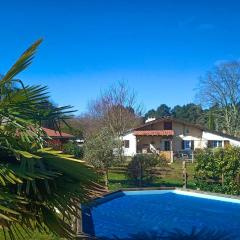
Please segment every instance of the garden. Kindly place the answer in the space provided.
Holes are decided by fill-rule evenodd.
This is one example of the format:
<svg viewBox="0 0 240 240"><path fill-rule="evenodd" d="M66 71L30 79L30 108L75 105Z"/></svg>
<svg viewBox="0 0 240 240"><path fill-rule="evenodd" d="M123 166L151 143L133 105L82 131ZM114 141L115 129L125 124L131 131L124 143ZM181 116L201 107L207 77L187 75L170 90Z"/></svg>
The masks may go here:
<svg viewBox="0 0 240 240"><path fill-rule="evenodd" d="M79 206L109 191L128 188L159 187L185 187L193 189L236 195L240 195L240 148L232 146L221 148L197 150L195 154L195 163L176 161L169 165L164 158L156 154L137 154L131 158L123 156L121 134L130 128L139 123L140 109L134 103L134 96L124 84L120 83L107 91L91 106L91 114L86 117L88 125L84 137L86 142L81 146L73 141L65 144L60 151L45 147L47 137L42 128L47 124L60 131L64 124L69 127L69 120L74 112L70 106L57 107L50 103L46 87L25 85L23 81L15 77L30 65L41 40L39 40L29 47L0 80L0 196L0 215L1 239L42 239L46 240L67 239L76 239L76 232L79 232L79 221L81 213ZM75 130L71 126L71 131ZM75 129L76 134L79 129Z"/></svg>

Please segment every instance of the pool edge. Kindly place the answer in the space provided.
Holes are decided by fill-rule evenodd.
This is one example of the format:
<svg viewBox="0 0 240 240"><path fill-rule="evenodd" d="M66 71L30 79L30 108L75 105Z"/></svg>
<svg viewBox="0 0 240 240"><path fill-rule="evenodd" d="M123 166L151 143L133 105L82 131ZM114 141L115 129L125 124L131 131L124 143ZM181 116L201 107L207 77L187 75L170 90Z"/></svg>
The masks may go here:
<svg viewBox="0 0 240 240"><path fill-rule="evenodd" d="M101 201L105 198L109 198L105 201L108 201L112 199L113 195L119 194L123 193L127 191L129 192L134 191L163 190L168 190L173 192L176 191L175 193L177 194L181 194L190 196L195 197L202 197L200 196L201 194L203 198L208 199L220 201L231 202L231 203L240 204L240 197L240 195L233 195L218 193L189 189L185 188L173 187L142 187L140 188L123 188L116 191L110 191L104 194L100 197L95 198L91 200L91 202L100 200ZM81 224L80 228L83 230L83 221L80 221L82 222L78 224ZM81 213L81 220L83 220L83 210ZM210 196L212 198L207 198ZM239 201L239 202L237 202L235 201ZM182 192L180 193L177 192ZM183 193L188 193L186 194Z"/></svg>

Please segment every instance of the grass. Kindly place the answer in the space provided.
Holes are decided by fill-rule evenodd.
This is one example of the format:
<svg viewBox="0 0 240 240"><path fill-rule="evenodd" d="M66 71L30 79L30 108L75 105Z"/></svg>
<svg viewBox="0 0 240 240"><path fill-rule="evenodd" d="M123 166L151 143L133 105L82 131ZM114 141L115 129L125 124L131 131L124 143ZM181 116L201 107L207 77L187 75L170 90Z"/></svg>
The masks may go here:
<svg viewBox="0 0 240 240"><path fill-rule="evenodd" d="M155 178L153 182L146 185L146 186L151 187L158 187L162 186L173 187L182 187L183 185L182 164L181 162L176 162L166 167L164 167L160 175ZM138 187L133 181L129 180L124 169L116 170L118 169L114 169L109 172L109 189L113 191L116 190L123 188ZM195 188L195 184L193 174L194 176L194 164L190 163L187 164L188 182L188 188Z"/></svg>
<svg viewBox="0 0 240 240"><path fill-rule="evenodd" d="M49 234L45 234L37 232L35 232L30 236L23 233L24 239L25 240L64 240L62 239L57 237ZM2 231L0 231L0 240L4 240L4 235Z"/></svg>

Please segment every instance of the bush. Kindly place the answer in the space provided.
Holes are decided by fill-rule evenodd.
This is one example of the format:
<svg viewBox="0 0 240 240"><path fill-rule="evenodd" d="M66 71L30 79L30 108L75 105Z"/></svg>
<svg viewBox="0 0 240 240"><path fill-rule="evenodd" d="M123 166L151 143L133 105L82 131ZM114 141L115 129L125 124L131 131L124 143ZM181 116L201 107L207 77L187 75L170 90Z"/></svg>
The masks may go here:
<svg viewBox="0 0 240 240"><path fill-rule="evenodd" d="M99 171L100 171L104 172L105 180L105 185L108 186L108 174L109 168L115 164L115 163L120 162L120 159L117 153L117 152L113 150L118 148L119 142L115 137L113 137L107 128L102 128L96 133L95 134L88 137L84 146L85 152L85 157L84 155L85 160L93 166Z"/></svg>
<svg viewBox="0 0 240 240"><path fill-rule="evenodd" d="M63 152L69 154L73 155L75 158L82 159L84 154L84 151L82 146L79 146L75 143L73 142L69 142L63 145Z"/></svg>
<svg viewBox="0 0 240 240"><path fill-rule="evenodd" d="M209 191L220 192L228 194L240 194L240 147L235 147L230 146L226 148L212 149L207 149L199 151L198 152L195 157L196 157L195 177L197 186L198 187L203 190Z"/></svg>
<svg viewBox="0 0 240 240"><path fill-rule="evenodd" d="M131 161L128 165L127 174L128 177L133 180L141 186L145 183L148 183L153 181L155 176L153 171L155 167L163 165L164 161L159 155L155 154L138 154L133 157Z"/></svg>

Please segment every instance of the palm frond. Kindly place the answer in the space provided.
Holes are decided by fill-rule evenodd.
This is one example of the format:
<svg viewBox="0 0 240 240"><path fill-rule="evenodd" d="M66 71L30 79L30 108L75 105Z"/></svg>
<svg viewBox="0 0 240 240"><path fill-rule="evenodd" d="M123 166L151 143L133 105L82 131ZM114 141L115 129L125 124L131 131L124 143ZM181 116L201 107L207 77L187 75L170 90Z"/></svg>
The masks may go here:
<svg viewBox="0 0 240 240"><path fill-rule="evenodd" d="M26 50L15 63L10 69L4 76L0 81L0 86L9 82L18 74L29 66L31 63L35 53L39 45L41 44L42 40L43 39L39 39Z"/></svg>
<svg viewBox="0 0 240 240"><path fill-rule="evenodd" d="M49 100L46 87L38 86L25 86L21 80L15 79L16 75L26 68L30 65L37 49L42 40L37 40L30 48L25 51L11 68L4 76L0 78L0 226L3 230L4 236L13 239L25 238L21 235L21 231L31 234L32 230L37 230L41 232L52 232L57 235L69 239L74 239L74 234L71 228L72 217L79 217L79 202L83 203L105 191L105 189L98 184L98 180L93 169L82 161L77 160L72 157L50 149L43 149L45 133L41 127L41 121L51 121L58 129L60 120L66 119L74 112L70 106L58 107L47 107L43 104Z"/></svg>

